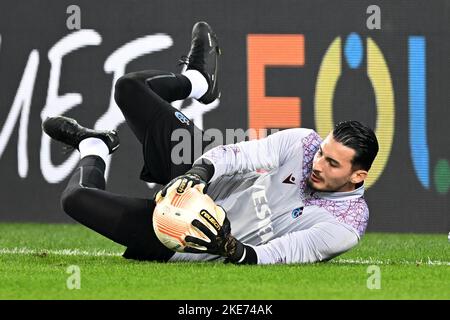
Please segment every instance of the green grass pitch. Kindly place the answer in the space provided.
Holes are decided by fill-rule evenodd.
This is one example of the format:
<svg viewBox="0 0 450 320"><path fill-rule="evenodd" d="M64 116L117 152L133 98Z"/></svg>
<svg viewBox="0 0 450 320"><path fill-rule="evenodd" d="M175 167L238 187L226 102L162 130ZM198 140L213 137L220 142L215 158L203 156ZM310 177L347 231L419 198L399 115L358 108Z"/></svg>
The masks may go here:
<svg viewBox="0 0 450 320"><path fill-rule="evenodd" d="M368 233L357 247L327 263L302 265L238 266L211 262L199 263L167 263L139 262L127 260L120 256L124 248L80 225L54 224L4 224L0 225L0 299L168 299L172 300L213 299L229 299L238 300L259 299L270 300L285 299L289 300L306 299L450 299L450 245L446 234L429 235ZM78 266L80 289L69 289L74 274L68 272L69 266ZM371 265L379 268L379 282L373 278L378 275Z"/></svg>

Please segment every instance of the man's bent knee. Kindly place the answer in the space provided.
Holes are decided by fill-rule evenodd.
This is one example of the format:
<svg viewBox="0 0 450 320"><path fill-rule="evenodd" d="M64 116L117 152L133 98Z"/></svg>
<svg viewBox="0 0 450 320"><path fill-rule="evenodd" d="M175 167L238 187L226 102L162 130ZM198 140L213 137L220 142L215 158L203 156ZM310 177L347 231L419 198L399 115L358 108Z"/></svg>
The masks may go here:
<svg viewBox="0 0 450 320"><path fill-rule="evenodd" d="M83 207L83 203L87 202L83 200L86 196L86 192L90 191L80 187L74 187L70 188L67 188L63 193L61 197L61 205L65 213L74 219L78 221L78 216L84 212Z"/></svg>
<svg viewBox="0 0 450 320"><path fill-rule="evenodd" d="M120 108L126 101L129 101L130 97L133 97L134 93L138 86L140 86L139 80L135 77L133 73L129 73L121 77L116 81L114 97L117 104Z"/></svg>

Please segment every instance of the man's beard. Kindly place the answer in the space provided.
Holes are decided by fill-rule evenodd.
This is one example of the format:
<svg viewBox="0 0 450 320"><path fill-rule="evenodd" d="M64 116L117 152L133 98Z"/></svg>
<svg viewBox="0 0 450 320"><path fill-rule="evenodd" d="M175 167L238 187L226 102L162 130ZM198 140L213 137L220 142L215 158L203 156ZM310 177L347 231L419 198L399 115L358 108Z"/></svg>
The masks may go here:
<svg viewBox="0 0 450 320"><path fill-rule="evenodd" d="M311 189L318 192L340 192L339 190L343 189L349 183L348 181L341 185L335 188L331 189L318 189L313 186L313 181L312 183L311 178L310 176L307 180L307 186ZM322 181L324 181L323 179Z"/></svg>

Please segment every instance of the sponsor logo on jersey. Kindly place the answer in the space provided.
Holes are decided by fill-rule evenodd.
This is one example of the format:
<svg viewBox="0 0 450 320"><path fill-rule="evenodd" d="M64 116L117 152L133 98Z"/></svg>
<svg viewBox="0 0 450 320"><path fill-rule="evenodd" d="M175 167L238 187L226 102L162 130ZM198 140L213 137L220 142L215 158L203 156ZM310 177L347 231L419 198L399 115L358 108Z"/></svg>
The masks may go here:
<svg viewBox="0 0 450 320"><path fill-rule="evenodd" d="M206 210L204 209L203 208L200 212L200 214L204 219L210 223L212 227L219 231L221 227L217 220Z"/></svg>
<svg viewBox="0 0 450 320"><path fill-rule="evenodd" d="M300 208L296 208L292 211L292 215L291 213L293 219L296 219L297 218L302 214L304 207L298 207Z"/></svg>
<svg viewBox="0 0 450 320"><path fill-rule="evenodd" d="M176 114L175 115L180 122L185 124L188 125L189 125L190 122L188 118L182 113L178 111L174 113Z"/></svg>
<svg viewBox="0 0 450 320"><path fill-rule="evenodd" d="M291 184L295 185L295 177L291 176L293 175L291 174L282 182L287 184Z"/></svg>

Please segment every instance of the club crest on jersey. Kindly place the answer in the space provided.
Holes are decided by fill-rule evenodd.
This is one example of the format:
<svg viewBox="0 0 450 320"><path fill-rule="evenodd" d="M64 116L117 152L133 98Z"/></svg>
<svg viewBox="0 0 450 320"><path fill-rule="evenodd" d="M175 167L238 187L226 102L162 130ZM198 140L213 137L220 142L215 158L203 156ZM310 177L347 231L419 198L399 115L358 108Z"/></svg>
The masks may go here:
<svg viewBox="0 0 450 320"><path fill-rule="evenodd" d="M292 211L292 215L291 213L293 219L296 219L297 218L302 214L304 207L298 207L300 208L296 208Z"/></svg>
<svg viewBox="0 0 450 320"><path fill-rule="evenodd" d="M189 120L185 115L178 111L174 113L176 114L175 115L180 122L185 124L188 125L189 125L190 121Z"/></svg>

